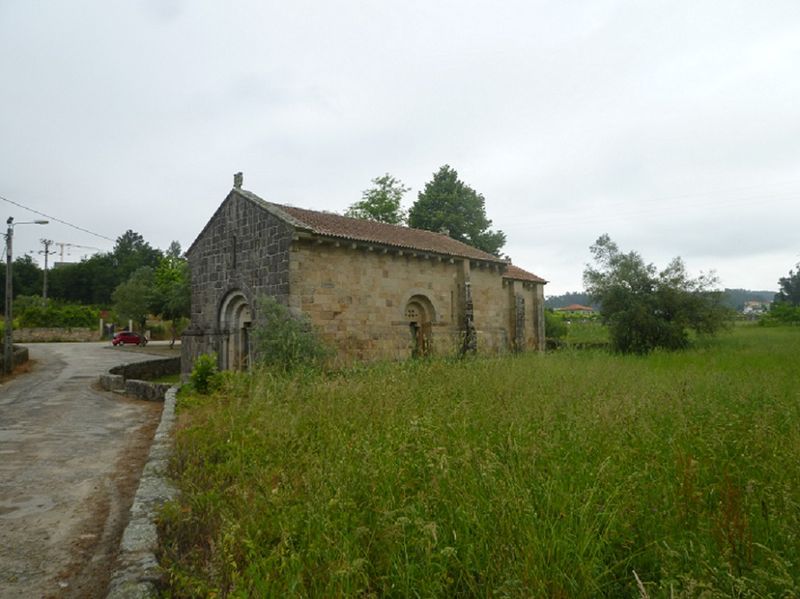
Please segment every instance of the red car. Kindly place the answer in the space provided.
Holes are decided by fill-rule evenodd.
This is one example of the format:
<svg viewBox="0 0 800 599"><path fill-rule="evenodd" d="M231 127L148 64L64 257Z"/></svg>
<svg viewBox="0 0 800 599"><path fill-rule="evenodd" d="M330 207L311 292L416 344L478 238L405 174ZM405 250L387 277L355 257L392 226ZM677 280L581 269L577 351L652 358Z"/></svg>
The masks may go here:
<svg viewBox="0 0 800 599"><path fill-rule="evenodd" d="M112 340L112 345L117 346L117 345L132 344L144 346L148 341L146 337L133 332L126 331L122 331L115 334Z"/></svg>

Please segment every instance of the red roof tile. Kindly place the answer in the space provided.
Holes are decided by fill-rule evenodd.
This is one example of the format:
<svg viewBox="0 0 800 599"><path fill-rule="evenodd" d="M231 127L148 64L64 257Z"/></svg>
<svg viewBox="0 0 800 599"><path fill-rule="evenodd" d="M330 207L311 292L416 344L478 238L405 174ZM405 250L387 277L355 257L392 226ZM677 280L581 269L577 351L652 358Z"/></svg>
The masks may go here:
<svg viewBox="0 0 800 599"><path fill-rule="evenodd" d="M295 227L321 236L339 238L449 256L496 263L508 266L503 274L503 278L541 283L548 282L540 277L508 263L503 259L436 232L347 217L336 214L293 207L268 202L251 192L235 187L231 193L235 193L259 205ZM197 241L197 238L187 252L191 251Z"/></svg>
<svg viewBox="0 0 800 599"><path fill-rule="evenodd" d="M366 220L347 217L336 214L280 205L274 205L314 233L319 235L373 243L476 260L506 263L503 259L470 246L441 233Z"/></svg>
<svg viewBox="0 0 800 599"><path fill-rule="evenodd" d="M539 283L547 283L547 281L536 275L520 268L510 263L503 275L503 278L515 280L527 281Z"/></svg>
<svg viewBox="0 0 800 599"><path fill-rule="evenodd" d="M585 306L578 304L573 304L563 307L555 308L556 311L572 311L576 312L581 311L595 311L592 307Z"/></svg>

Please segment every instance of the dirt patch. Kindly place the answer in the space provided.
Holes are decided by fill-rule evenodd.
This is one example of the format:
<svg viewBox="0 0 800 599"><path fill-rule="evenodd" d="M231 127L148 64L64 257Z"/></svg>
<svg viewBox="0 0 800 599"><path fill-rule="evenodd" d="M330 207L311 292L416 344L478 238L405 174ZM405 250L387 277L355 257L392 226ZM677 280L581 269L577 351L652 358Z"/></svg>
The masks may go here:
<svg viewBox="0 0 800 599"><path fill-rule="evenodd" d="M143 407L147 412L148 421L134 432L115 465L114 471L104 486L88 500L88 511L92 514L78 526L70 548L71 562L57 575L56 582L64 591L50 596L62 598L101 598L106 596L111 573L116 560L121 538L128 521L130 510L155 431L158 425L162 404L147 402ZM141 401L126 398L121 401L129 401L142 405Z"/></svg>
<svg viewBox="0 0 800 599"><path fill-rule="evenodd" d="M29 360L21 364L16 365L10 375L5 375L0 372L0 383L3 383L12 380L17 377L31 372L35 368L36 364L36 360Z"/></svg>

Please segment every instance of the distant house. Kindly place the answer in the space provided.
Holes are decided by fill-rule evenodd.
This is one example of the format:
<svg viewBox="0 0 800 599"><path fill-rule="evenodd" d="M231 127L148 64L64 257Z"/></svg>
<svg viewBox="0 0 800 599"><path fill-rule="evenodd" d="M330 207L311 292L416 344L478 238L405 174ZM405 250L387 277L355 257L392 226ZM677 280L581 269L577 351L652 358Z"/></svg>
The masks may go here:
<svg viewBox="0 0 800 599"><path fill-rule="evenodd" d="M216 351L221 369L245 369L252 359L250 332L258 317L258 296L271 296L288 306L293 313L307 315L327 343L336 349L339 362L403 359L419 353L452 354L466 349L487 352L544 348L543 288L547 281L502 259L438 233L270 203L241 187L241 179L235 178L234 186L187 252L191 278L191 323L183 337L183 369L188 371L197 355Z"/></svg>
<svg viewBox="0 0 800 599"><path fill-rule="evenodd" d="M754 300L750 300L744 302L742 313L746 315L758 315L763 314L769 311L771 302L766 301Z"/></svg>
<svg viewBox="0 0 800 599"><path fill-rule="evenodd" d="M595 314L595 310L591 307L578 304L572 304L570 305L554 309L555 312L561 313L567 315L582 315L587 316Z"/></svg>

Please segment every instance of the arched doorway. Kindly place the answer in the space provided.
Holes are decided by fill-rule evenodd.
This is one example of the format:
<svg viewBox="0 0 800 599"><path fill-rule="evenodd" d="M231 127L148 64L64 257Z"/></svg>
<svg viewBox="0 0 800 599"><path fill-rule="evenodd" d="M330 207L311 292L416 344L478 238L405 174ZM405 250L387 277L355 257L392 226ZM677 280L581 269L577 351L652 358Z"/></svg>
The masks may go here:
<svg viewBox="0 0 800 599"><path fill-rule="evenodd" d="M223 370L247 370L251 362L251 354L250 331L252 324L252 315L250 307L243 292L235 290L228 294L220 306L219 317L219 327L222 334L222 345L220 353L220 365Z"/></svg>
<svg viewBox="0 0 800 599"><path fill-rule="evenodd" d="M412 357L418 357L429 355L431 351L431 345L432 323L434 319L434 312L432 304L427 297L420 295L414 295L407 302L404 315L409 324L411 339Z"/></svg>

